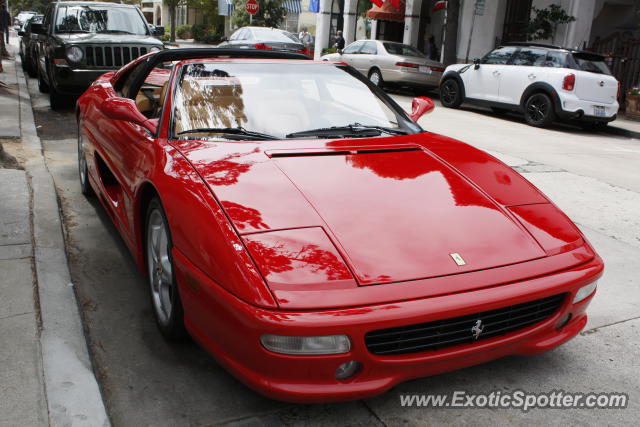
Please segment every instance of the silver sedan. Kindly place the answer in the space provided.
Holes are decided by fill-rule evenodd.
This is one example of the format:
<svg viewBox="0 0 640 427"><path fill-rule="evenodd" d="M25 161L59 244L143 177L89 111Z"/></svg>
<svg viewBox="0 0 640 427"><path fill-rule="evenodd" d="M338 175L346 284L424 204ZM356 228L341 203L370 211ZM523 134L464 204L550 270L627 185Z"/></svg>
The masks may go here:
<svg viewBox="0 0 640 427"><path fill-rule="evenodd" d="M445 67L439 62L427 59L425 54L411 46L395 42L376 40L358 40L346 46L342 53L335 53L322 56L321 60L340 62L345 62L358 70L368 77L375 84L382 87L386 83L399 85L418 86L433 88L437 87Z"/></svg>

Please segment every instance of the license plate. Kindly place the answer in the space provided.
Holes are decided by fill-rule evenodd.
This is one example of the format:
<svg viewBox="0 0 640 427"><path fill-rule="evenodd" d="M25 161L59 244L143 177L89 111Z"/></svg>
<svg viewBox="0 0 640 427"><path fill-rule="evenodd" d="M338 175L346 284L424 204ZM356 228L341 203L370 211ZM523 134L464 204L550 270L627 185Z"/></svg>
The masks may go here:
<svg viewBox="0 0 640 427"><path fill-rule="evenodd" d="M604 106L594 106L594 115L602 117L606 115L606 111Z"/></svg>
<svg viewBox="0 0 640 427"><path fill-rule="evenodd" d="M427 66L419 66L419 72L430 74L432 73L432 70Z"/></svg>

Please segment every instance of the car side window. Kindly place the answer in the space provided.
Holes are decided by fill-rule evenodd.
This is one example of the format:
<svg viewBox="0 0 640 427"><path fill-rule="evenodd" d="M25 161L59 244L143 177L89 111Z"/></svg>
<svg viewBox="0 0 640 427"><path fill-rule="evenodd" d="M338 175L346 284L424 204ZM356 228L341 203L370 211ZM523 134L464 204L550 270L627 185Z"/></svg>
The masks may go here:
<svg viewBox="0 0 640 427"><path fill-rule="evenodd" d="M548 51L546 59L543 66L557 68L562 68L567 67L566 62L567 64L567 54L563 52L553 51Z"/></svg>
<svg viewBox="0 0 640 427"><path fill-rule="evenodd" d="M119 95L126 98L129 94L132 85L135 81L145 69L146 61L142 61L126 74L120 77L116 83L114 88Z"/></svg>
<svg viewBox="0 0 640 427"><path fill-rule="evenodd" d="M515 53L516 49L515 47L502 47L492 51L482 58L481 63L486 64L499 64L504 65L508 63L511 58L511 56Z"/></svg>
<svg viewBox="0 0 640 427"><path fill-rule="evenodd" d="M48 30L48 27L50 24L52 12L52 7L49 7L45 13L43 20L43 24Z"/></svg>
<svg viewBox="0 0 640 427"><path fill-rule="evenodd" d="M363 43L364 42L357 41L353 43L352 43L343 50L343 54L353 54L358 53L358 50L362 47Z"/></svg>
<svg viewBox="0 0 640 427"><path fill-rule="evenodd" d="M547 52L545 49L533 48L521 48L513 55L511 61L507 63L511 65L530 66L542 66L546 60Z"/></svg>
<svg viewBox="0 0 640 427"><path fill-rule="evenodd" d="M249 38L248 35L248 31L247 29L243 29L239 31L239 32L236 39L239 40L245 40Z"/></svg>
<svg viewBox="0 0 640 427"><path fill-rule="evenodd" d="M159 118L166 96L171 69L168 63L160 63L147 75L135 98L136 105L139 111L149 119Z"/></svg>
<svg viewBox="0 0 640 427"><path fill-rule="evenodd" d="M365 42L363 46L360 50L361 55L362 54L377 54L377 47L375 43L373 42Z"/></svg>

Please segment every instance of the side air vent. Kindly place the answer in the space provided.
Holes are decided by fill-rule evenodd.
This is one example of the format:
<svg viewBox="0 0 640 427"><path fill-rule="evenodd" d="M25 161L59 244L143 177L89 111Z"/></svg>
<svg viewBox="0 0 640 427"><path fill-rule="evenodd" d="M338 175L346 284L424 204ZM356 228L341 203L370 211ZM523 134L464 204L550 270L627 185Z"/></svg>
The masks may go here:
<svg viewBox="0 0 640 427"><path fill-rule="evenodd" d="M315 151L311 150L305 151L306 150L286 151L282 150L266 152L271 158L294 157L332 156L339 156L350 155L365 154L388 153L398 152L421 151L422 149L418 147L381 148L377 147L369 149L365 148L339 150Z"/></svg>

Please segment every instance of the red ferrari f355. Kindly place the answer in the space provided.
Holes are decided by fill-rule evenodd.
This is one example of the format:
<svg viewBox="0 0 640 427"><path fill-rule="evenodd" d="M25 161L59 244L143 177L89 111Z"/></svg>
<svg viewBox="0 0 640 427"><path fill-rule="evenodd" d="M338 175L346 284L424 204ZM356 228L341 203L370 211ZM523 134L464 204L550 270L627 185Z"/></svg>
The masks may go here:
<svg viewBox="0 0 640 427"><path fill-rule="evenodd" d="M152 305L160 332L170 340L188 333L240 380L261 393L280 400L309 402L357 399L382 393L401 381L457 369L509 355L531 355L550 350L574 337L586 325L586 310L604 266L601 259L572 222L536 188L501 161L465 143L422 130L416 120L434 106L428 98L415 98L411 115L359 73L346 64L309 61L296 54L225 49L176 49L145 55L116 72L102 75L77 102L79 176L83 194L96 194L149 281Z"/></svg>

